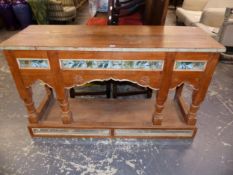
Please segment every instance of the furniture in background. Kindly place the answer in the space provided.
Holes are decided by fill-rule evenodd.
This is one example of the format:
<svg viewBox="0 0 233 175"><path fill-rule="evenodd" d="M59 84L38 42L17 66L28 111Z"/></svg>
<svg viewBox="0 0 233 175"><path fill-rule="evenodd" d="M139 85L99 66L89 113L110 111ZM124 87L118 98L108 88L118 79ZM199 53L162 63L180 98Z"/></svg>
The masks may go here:
<svg viewBox="0 0 233 175"><path fill-rule="evenodd" d="M198 27L207 33L215 39L218 40L218 36L219 30L223 24L225 11L227 7L233 7L233 1L231 0L220 0L222 1L216 0L184 0L184 4L183 4L182 8L177 8L176 12L177 20L178 23L184 23L185 25Z"/></svg>
<svg viewBox="0 0 233 175"><path fill-rule="evenodd" d="M76 9L80 8L83 4L87 2L87 0L73 0L74 2L74 6L75 4Z"/></svg>
<svg viewBox="0 0 233 175"><path fill-rule="evenodd" d="M153 93L153 91L152 89L147 87L143 87L137 84L127 81L113 81L112 84L113 84L112 93L112 97L115 98L127 96L144 95L145 95L145 98L151 98Z"/></svg>
<svg viewBox="0 0 233 175"><path fill-rule="evenodd" d="M36 22L38 23L36 24L48 24L47 12L48 0L28 0L28 2L32 10L33 14L34 17Z"/></svg>
<svg viewBox="0 0 233 175"><path fill-rule="evenodd" d="M204 8L208 0L184 0L182 7L178 7L176 10L176 17L177 23L183 23L187 26L192 26L193 23L195 23L199 22L201 17L202 11Z"/></svg>
<svg viewBox="0 0 233 175"><path fill-rule="evenodd" d="M48 20L50 21L65 22L69 22L73 20L75 20L76 16L76 7L73 0L49 0L48 3Z"/></svg>
<svg viewBox="0 0 233 175"><path fill-rule="evenodd" d="M0 3L0 15L2 18L4 23L7 30L15 30L19 28L20 26L20 25L16 17L12 7L12 2L10 1L5 0L1 0Z"/></svg>
<svg viewBox="0 0 233 175"><path fill-rule="evenodd" d="M108 24L111 25L143 25L143 15L145 8L145 0L129 0L125 1L119 0L110 0L109 3L109 7Z"/></svg>
<svg viewBox="0 0 233 175"><path fill-rule="evenodd" d="M221 60L227 63L233 63L233 22L232 18L233 14L233 8L227 8L225 12L224 21L222 25L218 34L218 38L219 42L223 44L226 48L227 49L225 53L221 53Z"/></svg>
<svg viewBox="0 0 233 175"><path fill-rule="evenodd" d="M107 81L94 81L90 83L88 83L82 86L82 88L80 87L76 88L74 87L70 88L70 89L69 93L71 98L75 98L77 96L106 96L106 98L110 98L111 96L111 81L109 80ZM94 87L94 91L92 88L90 87ZM99 90L96 89L98 89L97 86L99 87ZM104 91L103 89L104 86Z"/></svg>
<svg viewBox="0 0 233 175"><path fill-rule="evenodd" d="M169 0L158 1L152 0L144 0L145 6L144 15L143 13L142 18L143 24L148 25L164 25L167 13L168 6L169 4ZM126 3L131 1L134 3L132 0L125 0ZM113 3L113 0L109 0L109 3ZM122 0L122 1L120 0L121 3L125 1ZM136 2L139 0L133 0ZM92 14L94 14L93 16L96 14L94 13ZM97 7L96 12L98 9ZM111 5L108 6L111 7ZM96 0L91 0L94 1ZM95 11L94 9L93 11Z"/></svg>
<svg viewBox="0 0 233 175"><path fill-rule="evenodd" d="M195 26L197 22L202 24L198 25L203 29L204 29L206 25L207 29L209 24L210 26L208 27L220 27L223 21L225 9L227 7L233 7L233 1L231 0L184 0L182 7L177 8L176 13L177 22L179 23L183 23L187 26Z"/></svg>
<svg viewBox="0 0 233 175"><path fill-rule="evenodd" d="M22 29L27 27L28 25L32 24L32 15L30 7L26 0L17 0L13 2L12 6L14 13L20 24L20 28Z"/></svg>
<svg viewBox="0 0 233 175"><path fill-rule="evenodd" d="M169 0L145 0L145 9L143 19L145 25L164 25L165 23L167 12L168 7L169 3Z"/></svg>
<svg viewBox="0 0 233 175"><path fill-rule="evenodd" d="M3 42L0 46L3 50L20 96L24 102L28 112L29 128L30 134L34 137L74 136L79 137L144 137L149 138L153 137L174 138L193 138L196 132L197 111L203 101L219 58L219 53L226 51L223 46L199 29L191 27L161 26L100 26L96 27L84 26L35 25L28 27L11 38ZM153 99L117 99L113 100L105 99L69 99L67 94L68 89L76 85L80 86L92 81L104 81L109 79L126 80L144 87L149 87L158 91ZM31 85L38 80L45 82L46 95L37 110L33 102ZM184 83L192 84L191 105L187 105L182 97L182 88ZM176 88L175 101L168 96L169 90ZM112 44L116 47L108 47Z"/></svg>
<svg viewBox="0 0 233 175"><path fill-rule="evenodd" d="M169 2L169 6L173 6L175 10L179 5L180 7L183 3L183 0L170 0Z"/></svg>
<svg viewBox="0 0 233 175"><path fill-rule="evenodd" d="M214 38L217 39L217 34L218 36L219 29L222 25L224 20L224 16L226 8L208 8L204 10L203 10L200 21L192 25L199 27L207 33ZM233 6L233 3L232 4Z"/></svg>

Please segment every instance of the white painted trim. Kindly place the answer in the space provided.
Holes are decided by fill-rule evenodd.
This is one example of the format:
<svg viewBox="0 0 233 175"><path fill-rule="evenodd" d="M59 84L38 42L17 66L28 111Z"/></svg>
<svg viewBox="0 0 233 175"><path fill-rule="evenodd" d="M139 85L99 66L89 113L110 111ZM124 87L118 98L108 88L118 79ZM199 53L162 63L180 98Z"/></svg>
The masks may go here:
<svg viewBox="0 0 233 175"><path fill-rule="evenodd" d="M111 48L113 47L105 48L98 48L80 47L57 47L39 46L3 46L1 47L0 48L2 50L43 50L70 51L90 51L109 52L198 52L217 53L221 53L226 51L226 48Z"/></svg>
<svg viewBox="0 0 233 175"><path fill-rule="evenodd" d="M134 81L127 79L116 79L112 77L108 77L110 78L97 79L93 79L89 81L85 81L84 83L78 85L75 83L73 83L70 87L66 87L64 88L69 89L75 86L82 86L89 83L96 81L102 81L100 82L104 81L108 81L111 80L123 82L121 81L127 81L138 85L142 87L149 88L154 90L158 90L158 88L154 88L149 85L143 85L135 81Z"/></svg>

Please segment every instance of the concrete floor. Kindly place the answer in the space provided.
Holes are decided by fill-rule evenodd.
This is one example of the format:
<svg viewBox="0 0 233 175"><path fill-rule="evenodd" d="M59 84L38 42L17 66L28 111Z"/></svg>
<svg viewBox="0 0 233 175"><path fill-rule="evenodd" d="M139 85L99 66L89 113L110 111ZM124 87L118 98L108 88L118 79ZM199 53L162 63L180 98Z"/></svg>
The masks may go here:
<svg viewBox="0 0 233 175"><path fill-rule="evenodd" d="M56 139L34 139L30 138L27 128L27 117L25 109L22 102L19 97L7 65L1 52L0 53L0 174L3 175L44 175L48 174L85 175L166 175L232 175L233 173L233 72L233 65L221 64L220 62L216 70L210 87L207 96L198 113L198 131L196 137L192 140L187 139L177 140L162 139L158 140L152 139ZM10 36L15 33L0 31L0 41ZM188 87L185 94L187 97L189 89Z"/></svg>

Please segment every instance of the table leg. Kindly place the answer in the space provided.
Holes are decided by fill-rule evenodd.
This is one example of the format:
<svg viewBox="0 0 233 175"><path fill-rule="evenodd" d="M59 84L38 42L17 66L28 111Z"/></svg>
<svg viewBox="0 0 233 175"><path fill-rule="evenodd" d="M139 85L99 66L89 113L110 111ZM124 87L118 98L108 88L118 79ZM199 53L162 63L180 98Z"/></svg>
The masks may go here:
<svg viewBox="0 0 233 175"><path fill-rule="evenodd" d="M72 114L69 108L68 95L68 91L66 90L57 90L55 89L57 96L57 100L59 103L61 110L61 116L63 124L68 124L72 123L73 120L72 115Z"/></svg>
<svg viewBox="0 0 233 175"><path fill-rule="evenodd" d="M21 73L20 73L18 65L14 56L12 52L10 51L4 51L4 53L7 59L8 64L15 82L18 92L26 107L28 114L28 119L30 123L38 123L39 118L35 108L32 96L32 90L30 86L28 87L26 87L21 77L20 76Z"/></svg>
<svg viewBox="0 0 233 175"><path fill-rule="evenodd" d="M166 96L167 92L166 94L159 90L157 93L156 98L155 113L154 111L153 118L153 124L156 125L161 125L162 123L163 118L162 115L162 111L164 108L164 104L167 98L167 94Z"/></svg>
<svg viewBox="0 0 233 175"><path fill-rule="evenodd" d="M61 117L63 124L69 124L73 122L72 114L69 108L68 95L68 90L65 89L64 81L62 77L63 77L62 73L61 72L59 62L59 58L57 52L58 51L48 51L47 53L49 57L50 65L55 78L54 77L53 87L56 93L56 97L61 109Z"/></svg>
<svg viewBox="0 0 233 175"><path fill-rule="evenodd" d="M202 103L204 99L208 89L210 83L212 78L213 73L218 62L219 55L217 54L213 54L209 60L206 66L206 69L198 86L196 87L194 87L192 95L192 103L191 103L186 119L187 117L187 124L191 125L195 125L196 123L196 115L201 103Z"/></svg>
<svg viewBox="0 0 233 175"><path fill-rule="evenodd" d="M36 111L36 110L32 97L32 91L31 87L27 87L29 88L25 88L25 93L23 94L25 94L22 98L25 104L28 114L28 119L30 123L38 123L38 115Z"/></svg>
<svg viewBox="0 0 233 175"><path fill-rule="evenodd" d="M187 124L190 125L195 125L196 123L196 114L200 106L201 101L198 96L198 90L194 89L193 91L192 98L192 102L186 118L187 118Z"/></svg>
<svg viewBox="0 0 233 175"><path fill-rule="evenodd" d="M153 116L153 124L156 125L161 125L162 123L162 111L164 107L164 104L167 98L169 92L170 84L172 78L172 74L174 63L175 54L173 53L167 53L166 56L164 68L163 72L163 76L162 78L160 87L158 91L157 92L156 97L156 101L155 110Z"/></svg>

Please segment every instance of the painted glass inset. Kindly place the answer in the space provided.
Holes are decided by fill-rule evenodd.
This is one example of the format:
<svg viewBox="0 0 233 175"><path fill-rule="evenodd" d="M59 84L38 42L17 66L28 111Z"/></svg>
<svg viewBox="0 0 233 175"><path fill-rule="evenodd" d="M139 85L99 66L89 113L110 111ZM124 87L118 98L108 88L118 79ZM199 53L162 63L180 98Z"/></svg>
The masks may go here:
<svg viewBox="0 0 233 175"><path fill-rule="evenodd" d="M32 58L17 58L18 64L20 69L48 69L50 68L48 59Z"/></svg>
<svg viewBox="0 0 233 175"><path fill-rule="evenodd" d="M175 64L175 70L180 71L204 71L206 66L207 61L185 61L181 60L183 61L176 61Z"/></svg>
<svg viewBox="0 0 233 175"><path fill-rule="evenodd" d="M139 136L157 137L161 136L166 137L191 137L193 135L193 131L191 130L160 130L142 129L115 129L115 136Z"/></svg>
<svg viewBox="0 0 233 175"><path fill-rule="evenodd" d="M106 129L74 129L66 128L68 129L56 128L32 128L32 130L33 134L38 136L49 135L59 135L66 136L70 135L77 136L109 136L110 134L110 130Z"/></svg>
<svg viewBox="0 0 233 175"><path fill-rule="evenodd" d="M140 70L162 70L164 61L162 60L156 60L152 61L148 60L85 60L65 59L61 59L60 62L61 68L64 69L113 69Z"/></svg>

